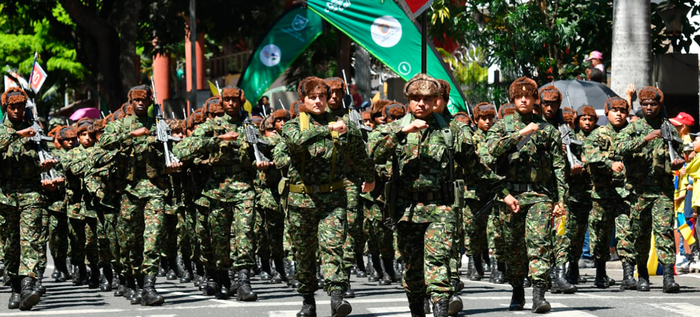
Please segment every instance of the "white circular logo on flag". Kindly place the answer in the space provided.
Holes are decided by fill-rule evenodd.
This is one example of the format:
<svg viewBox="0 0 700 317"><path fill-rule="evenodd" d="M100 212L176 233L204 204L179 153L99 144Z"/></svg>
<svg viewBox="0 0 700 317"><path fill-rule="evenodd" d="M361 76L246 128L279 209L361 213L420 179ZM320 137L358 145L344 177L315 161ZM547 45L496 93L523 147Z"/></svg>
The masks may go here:
<svg viewBox="0 0 700 317"><path fill-rule="evenodd" d="M260 55L260 59L262 63L268 67L272 67L280 63L281 57L281 51L279 47L274 44L268 44L262 48Z"/></svg>
<svg viewBox="0 0 700 317"><path fill-rule="evenodd" d="M396 45L400 41L402 34L402 30L401 25L397 19L391 16L385 15L377 18L371 26L371 34L373 41L380 46L388 48Z"/></svg>

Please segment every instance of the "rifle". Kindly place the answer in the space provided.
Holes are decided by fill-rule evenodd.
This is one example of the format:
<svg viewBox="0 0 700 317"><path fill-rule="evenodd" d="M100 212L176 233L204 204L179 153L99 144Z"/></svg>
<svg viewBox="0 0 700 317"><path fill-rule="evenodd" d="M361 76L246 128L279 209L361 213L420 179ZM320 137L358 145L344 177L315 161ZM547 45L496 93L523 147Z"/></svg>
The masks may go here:
<svg viewBox="0 0 700 317"><path fill-rule="evenodd" d="M669 155L671 162L676 160L681 159L677 154L673 145L673 142L678 142L676 143L682 144L682 140L678 137L673 135L673 131L675 129L667 118L664 116L662 120L661 130L662 138L667 142Z"/></svg>
<svg viewBox="0 0 700 317"><path fill-rule="evenodd" d="M246 122L245 125L246 142L247 142L253 146L254 154L257 162L269 162L271 161L261 153L258 148L258 144L269 145L269 142L262 140L257 130L253 124Z"/></svg>
<svg viewBox="0 0 700 317"><path fill-rule="evenodd" d="M353 107L348 107L346 104L345 97L350 97L351 98L346 76L343 68L342 72L346 90L345 95L346 96L342 99L343 107L349 110L349 121L354 122L360 129L369 132L373 131L371 127L364 125L362 118L362 116L358 110Z"/></svg>
<svg viewBox="0 0 700 317"><path fill-rule="evenodd" d="M396 231L396 227L399 217L396 212L396 207L397 199L399 171L398 160L397 156L398 152L392 157L392 174L390 179L385 184L383 195L385 201L382 210L383 221L384 225L392 231Z"/></svg>
<svg viewBox="0 0 700 317"><path fill-rule="evenodd" d="M34 142L37 146L37 151L41 165L43 165L46 160L58 160L41 146L42 141L53 141L53 138L45 135L43 129L39 122L36 107L33 103L26 105L25 112L25 116L31 127L35 132L34 136L29 137L29 140ZM51 168L48 172L41 172L41 181L52 181L60 177L55 169Z"/></svg>
<svg viewBox="0 0 700 317"><path fill-rule="evenodd" d="M583 164L573 153L571 147L571 143L580 147L583 143L580 141L576 140L572 137L574 133L567 124L563 123L558 128L562 138L562 144L564 144L566 148L567 159L572 169L576 164L583 166Z"/></svg>
<svg viewBox="0 0 700 317"><path fill-rule="evenodd" d="M179 159L170 151L168 146L168 142L171 141L179 142L181 139L177 137L172 137L172 131L168 125L165 121L161 112L160 105L157 104L157 94L155 88L154 82L151 76L153 91L154 109L155 107L157 112L156 117L156 137L157 141L163 143L166 167L171 167L173 163L180 163Z"/></svg>

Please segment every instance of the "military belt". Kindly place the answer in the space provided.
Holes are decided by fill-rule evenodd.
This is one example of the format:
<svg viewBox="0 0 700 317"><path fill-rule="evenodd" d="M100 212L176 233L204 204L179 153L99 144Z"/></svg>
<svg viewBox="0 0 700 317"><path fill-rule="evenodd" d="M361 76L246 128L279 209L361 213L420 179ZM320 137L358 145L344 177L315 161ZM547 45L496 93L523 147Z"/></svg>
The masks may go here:
<svg viewBox="0 0 700 317"><path fill-rule="evenodd" d="M212 172L215 174L222 174L229 175L235 173L237 173L241 171L241 167L238 165L228 165L222 166L224 165L220 166L212 166Z"/></svg>
<svg viewBox="0 0 700 317"><path fill-rule="evenodd" d="M315 185L307 185L303 184L295 185L289 185L289 191L293 193L297 193L312 194L333 192L334 191L345 188L345 182L342 180L340 180L329 184Z"/></svg>
<svg viewBox="0 0 700 317"><path fill-rule="evenodd" d="M432 192L427 191L419 192L415 192L404 190L398 190L397 197L415 202L425 202L438 201L442 199L443 197L442 193L438 191Z"/></svg>
<svg viewBox="0 0 700 317"><path fill-rule="evenodd" d="M534 183L508 183L507 187L508 187L509 190L516 192L523 192L536 191L541 187Z"/></svg>
<svg viewBox="0 0 700 317"><path fill-rule="evenodd" d="M662 183L658 178L654 178L648 177L643 179L642 184L646 186L661 186L662 184Z"/></svg>

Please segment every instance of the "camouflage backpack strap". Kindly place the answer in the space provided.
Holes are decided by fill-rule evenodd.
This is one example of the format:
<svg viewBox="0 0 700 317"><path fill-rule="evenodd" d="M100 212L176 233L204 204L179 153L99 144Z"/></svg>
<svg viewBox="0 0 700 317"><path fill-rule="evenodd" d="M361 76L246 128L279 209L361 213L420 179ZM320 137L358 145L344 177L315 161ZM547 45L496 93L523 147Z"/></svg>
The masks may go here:
<svg viewBox="0 0 700 317"><path fill-rule="evenodd" d="M332 182L335 175L336 165L338 155L337 152L337 148L339 141L339 133L336 131L332 131L331 136L333 140L332 165L331 166L330 181ZM300 130L303 131L310 129L310 118L307 112L302 112L299 114L299 118ZM305 151L302 157L302 166L300 174L301 174L302 182L305 178L305 171L306 155Z"/></svg>

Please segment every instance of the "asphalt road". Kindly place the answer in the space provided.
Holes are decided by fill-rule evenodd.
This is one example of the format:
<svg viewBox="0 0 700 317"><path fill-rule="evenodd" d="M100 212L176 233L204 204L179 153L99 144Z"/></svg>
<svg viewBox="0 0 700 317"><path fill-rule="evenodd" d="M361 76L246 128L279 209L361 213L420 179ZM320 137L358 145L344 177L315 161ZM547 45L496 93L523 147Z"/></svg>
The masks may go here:
<svg viewBox="0 0 700 317"><path fill-rule="evenodd" d="M6 286L0 289L0 316L104 316L146 316L157 317L180 316L268 316L272 317L295 316L301 305L301 297L294 290L278 284L269 284L253 277L253 288L259 295L258 302L238 302L234 299L220 300L204 296L190 283L184 284L159 278L157 288L165 298L165 304L160 307L144 307L137 305L132 306L125 299L115 297L111 293L101 293L97 290L91 290L84 286L77 287L68 282L56 283L48 275L44 282L48 290L39 304L31 311L8 310L6 304L9 297L9 290ZM579 285L580 292L572 295L545 294L554 309L548 316L608 316L612 317L635 316L700 316L700 274L688 274L676 277L682 288L680 294L663 294L661 290L661 277L651 277L652 291L645 293L630 291L620 292L615 286L604 290L596 289L591 282ZM403 289L397 284L382 286L353 277L352 285L358 296L349 300L353 307L353 316L410 316ZM464 310L460 315L505 316L532 314L528 311L510 313L507 309L510 298L510 285L493 285L486 281L472 282L463 277L465 288L460 294L464 302ZM329 297L319 290L316 297L319 316L330 316ZM609 270L609 276L621 280L621 270ZM531 289L526 289L527 309L531 303ZM592 279L594 269L586 269L581 271ZM49 268L46 275L53 271Z"/></svg>

